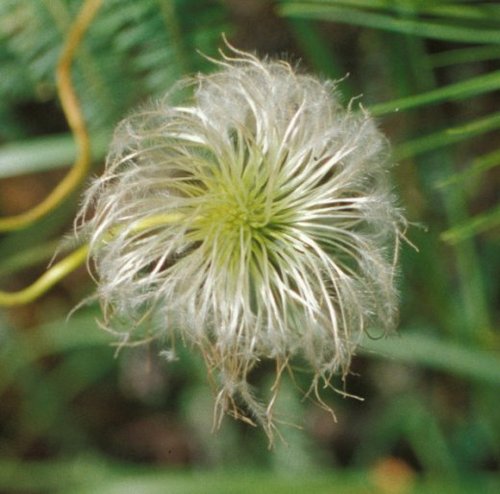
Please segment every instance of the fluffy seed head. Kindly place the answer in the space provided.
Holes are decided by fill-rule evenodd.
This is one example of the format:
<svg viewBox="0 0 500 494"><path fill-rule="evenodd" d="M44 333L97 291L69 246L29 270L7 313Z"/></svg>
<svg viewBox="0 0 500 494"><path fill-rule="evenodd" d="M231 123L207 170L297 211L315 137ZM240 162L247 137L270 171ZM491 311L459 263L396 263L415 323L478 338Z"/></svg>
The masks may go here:
<svg viewBox="0 0 500 494"><path fill-rule="evenodd" d="M169 336L178 334L201 349L216 384L218 408L238 410L237 403L243 404L243 412L266 425L271 415L270 406L262 405L251 394L247 379L250 371L262 359L274 359L283 367L295 356L307 361L314 374L313 384L338 372L346 373L353 353L364 331L371 326L388 329L394 325L397 301L394 285L394 262L403 221L394 204L388 180L386 143L366 111L342 108L335 92L335 84L299 74L286 62L263 61L237 50L217 63L219 71L183 82L164 98L124 120L117 129L104 174L89 186L76 228L89 239L98 285L98 296L110 321L131 332L145 314L153 315L157 332Z"/></svg>

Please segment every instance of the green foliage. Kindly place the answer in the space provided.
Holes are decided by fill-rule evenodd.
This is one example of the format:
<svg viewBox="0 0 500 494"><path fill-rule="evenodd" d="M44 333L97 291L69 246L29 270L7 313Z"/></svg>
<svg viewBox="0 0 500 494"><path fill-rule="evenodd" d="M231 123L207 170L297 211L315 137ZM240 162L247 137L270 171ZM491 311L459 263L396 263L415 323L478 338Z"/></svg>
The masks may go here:
<svg viewBox="0 0 500 494"><path fill-rule="evenodd" d="M421 472L403 492L497 492L499 485L487 470L499 471L500 420L497 411L499 377L498 280L500 264L497 232L500 220L495 183L500 165L498 95L500 87L500 8L495 2L444 0L280 0L275 9L291 36L307 67L327 77L343 79L338 88L347 98L364 93L362 101L376 117L393 144L400 165L393 170L402 202L414 224L406 234L419 250L403 249L401 336L364 340L355 365L360 377L353 375L337 387L365 398L363 403L327 391L325 399L337 412L338 423L331 425L314 404L296 400L303 381L285 381L284 402L278 407L285 421L305 417L306 431L281 429L289 444L267 452L265 439L256 431L226 419L219 433L210 433L212 404L201 362L178 342L179 361L167 362L157 357L159 348L149 347L152 374L142 373L134 358L141 349L125 348L113 359L112 338L95 324L100 311L91 303L64 322L68 311L93 290L91 281L80 275L29 309L0 313L0 393L3 402L0 459L0 489L48 492L167 492L223 492L374 492L374 464L395 456ZM221 1L108 0L93 24L76 60L75 79L91 127L95 161L104 156L112 126L137 103L164 93L182 75L211 67L195 50L214 55L222 31L239 32L238 16L227 17ZM81 2L74 0L3 0L0 4L0 139L0 178L55 169L70 163L75 152L68 133L46 136L21 117L25 104L56 106L54 72L64 35ZM0 281L13 287L25 285L51 256L61 233L70 228L75 200L30 229L0 238ZM188 437L196 453L183 463L206 468L187 474L136 464L142 458L111 434L138 417L155 417L160 415L175 424L165 437ZM123 385L134 377L151 388L142 394ZM255 377L256 385L269 387L265 362ZM275 476L288 469L299 477ZM169 455L152 458L169 465Z"/></svg>
<svg viewBox="0 0 500 494"><path fill-rule="evenodd" d="M150 494L190 494L201 491L208 494L244 494L258 492L264 494L284 494L304 492L313 492L317 494L329 494L333 491L345 494L367 494L375 492L376 485L368 476L354 472L335 474L321 474L312 476L276 475L247 471L219 473L209 472L188 473L170 472L155 468L147 469L126 465L113 464L100 458L90 458L86 457L74 462L60 462L49 465L27 464L21 472L18 465L0 462L0 487L34 489L39 489L58 494L91 494L97 492L101 494L120 494L127 492ZM500 483L492 476L484 478L470 478L459 481L437 478L415 483L410 492L414 494L467 494L476 491L486 494L496 493ZM60 484L63 477L65 486Z"/></svg>
<svg viewBox="0 0 500 494"><path fill-rule="evenodd" d="M107 0L93 24L79 52L74 71L77 89L92 129L109 129L132 107L148 97L161 95L185 73L206 68L208 64L196 51L212 54L225 27L222 9L208 0L180 0L174 3L162 0L145 0L138 2L124 2L120 0ZM0 86L0 100L5 102L0 109L0 128L6 127L14 103L30 98L40 102L55 97L54 73L63 39L81 2L73 0L45 0L34 2L30 0L7 0L0 5L0 60L5 68Z"/></svg>

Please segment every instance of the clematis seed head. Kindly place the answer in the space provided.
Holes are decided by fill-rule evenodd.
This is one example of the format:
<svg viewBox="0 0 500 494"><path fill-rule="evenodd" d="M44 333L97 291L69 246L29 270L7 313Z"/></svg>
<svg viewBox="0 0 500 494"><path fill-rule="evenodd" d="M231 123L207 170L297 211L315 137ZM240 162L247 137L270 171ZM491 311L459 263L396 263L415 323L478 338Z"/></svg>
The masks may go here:
<svg viewBox="0 0 500 494"><path fill-rule="evenodd" d="M389 156L386 141L367 112L340 105L335 83L299 73L286 62L263 60L234 49L217 63L217 72L180 82L162 101L155 101L124 120L117 128L103 175L93 181L86 192L76 229L90 244L90 255L107 324L133 338L138 323L148 315L154 320L154 334L174 339L175 335L201 349L217 391L216 408L262 423L270 434L274 395L267 404L256 399L248 382L249 374L261 360L272 359L278 363L278 374L295 357L310 365L313 386L323 379L327 384L334 373L346 374L360 338L370 327L393 329L397 311L397 293L394 285L395 259L405 223L392 195L388 174Z"/></svg>

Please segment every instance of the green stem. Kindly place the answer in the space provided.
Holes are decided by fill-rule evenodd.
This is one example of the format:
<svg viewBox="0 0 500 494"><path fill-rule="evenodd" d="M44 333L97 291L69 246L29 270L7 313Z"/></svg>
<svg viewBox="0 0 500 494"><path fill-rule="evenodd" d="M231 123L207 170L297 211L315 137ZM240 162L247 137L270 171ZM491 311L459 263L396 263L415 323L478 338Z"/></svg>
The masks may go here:
<svg viewBox="0 0 500 494"><path fill-rule="evenodd" d="M85 244L53 266L32 284L26 288L17 292L11 293L0 291L0 306L5 306L10 307L30 303L42 295L48 290L62 279L73 271L83 263L87 257L89 250L89 246Z"/></svg>
<svg viewBox="0 0 500 494"><path fill-rule="evenodd" d="M90 244L85 244L54 265L32 284L26 288L16 292L8 292L0 291L0 306L10 307L29 303L37 299L45 293L57 283L85 262L90 251ZM161 226L179 220L183 216L179 213L169 213L154 215L144 219L132 229L131 233L139 232L152 227ZM108 234L112 237L116 232L111 232Z"/></svg>

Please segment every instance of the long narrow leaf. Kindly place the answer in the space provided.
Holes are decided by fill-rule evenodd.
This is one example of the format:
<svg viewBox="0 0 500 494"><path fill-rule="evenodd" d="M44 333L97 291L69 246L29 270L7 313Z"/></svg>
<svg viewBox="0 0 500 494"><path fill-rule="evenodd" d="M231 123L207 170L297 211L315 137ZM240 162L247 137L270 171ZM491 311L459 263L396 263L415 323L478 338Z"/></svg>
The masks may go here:
<svg viewBox="0 0 500 494"><path fill-rule="evenodd" d="M451 244L455 244L473 236L496 227L500 225L500 205L497 207L480 214L466 221L465 223L457 225L450 229L444 232L441 236L443 240Z"/></svg>
<svg viewBox="0 0 500 494"><path fill-rule="evenodd" d="M490 383L496 385L500 384L500 358L497 352L457 344L450 341L440 340L434 336L430 336L423 331L411 333L407 332L397 336L377 340L365 339L362 346L362 353L373 358L385 358L445 372L466 378Z"/></svg>
<svg viewBox="0 0 500 494"><path fill-rule="evenodd" d="M395 100L375 105L370 108L371 113L376 116L380 116L395 111L406 110L426 105L441 103L445 101L466 99L484 93L500 89L500 70L492 73L471 78L461 82L453 84L421 94Z"/></svg>
<svg viewBox="0 0 500 494"><path fill-rule="evenodd" d="M467 21L477 21L488 22L493 24L500 15L500 6L491 4L467 5L460 4L455 0L449 3L433 2L395 2L392 0L304 0L300 1L296 0L284 0L283 3L300 3L310 5L321 4L336 7L340 6L353 8L373 10L388 13L402 14L411 16L422 15L441 17L448 19Z"/></svg>
<svg viewBox="0 0 500 494"><path fill-rule="evenodd" d="M71 135L66 134L62 135L50 136L6 144L0 147L0 179L23 174L52 170L70 165L74 159L76 152L74 141ZM104 132L91 138L92 152L94 160L102 159L105 153L109 141L108 133Z"/></svg>
<svg viewBox="0 0 500 494"><path fill-rule="evenodd" d="M384 14L368 12L360 12L359 10L320 4L315 5L299 2L297 3L286 3L279 8L279 13L284 16L307 18L343 23L423 37L462 43L473 43L500 44L500 31L493 29L474 29L437 22L403 19Z"/></svg>
<svg viewBox="0 0 500 494"><path fill-rule="evenodd" d="M492 45L485 46L476 46L464 48L460 48L448 50L441 52L430 54L429 57L433 67L442 67L459 64L468 63L476 63L500 58L500 47Z"/></svg>
<svg viewBox="0 0 500 494"><path fill-rule="evenodd" d="M500 112L478 119L465 125L441 131L422 137L412 140L400 145L396 149L395 154L398 159L403 159L436 149L463 141L475 136L495 130L500 128Z"/></svg>
<svg viewBox="0 0 500 494"><path fill-rule="evenodd" d="M439 188L461 183L478 175L486 172L491 169L500 165L500 149L499 149L480 157L474 159L472 165L461 172L455 173L449 177L437 183L435 186Z"/></svg>

